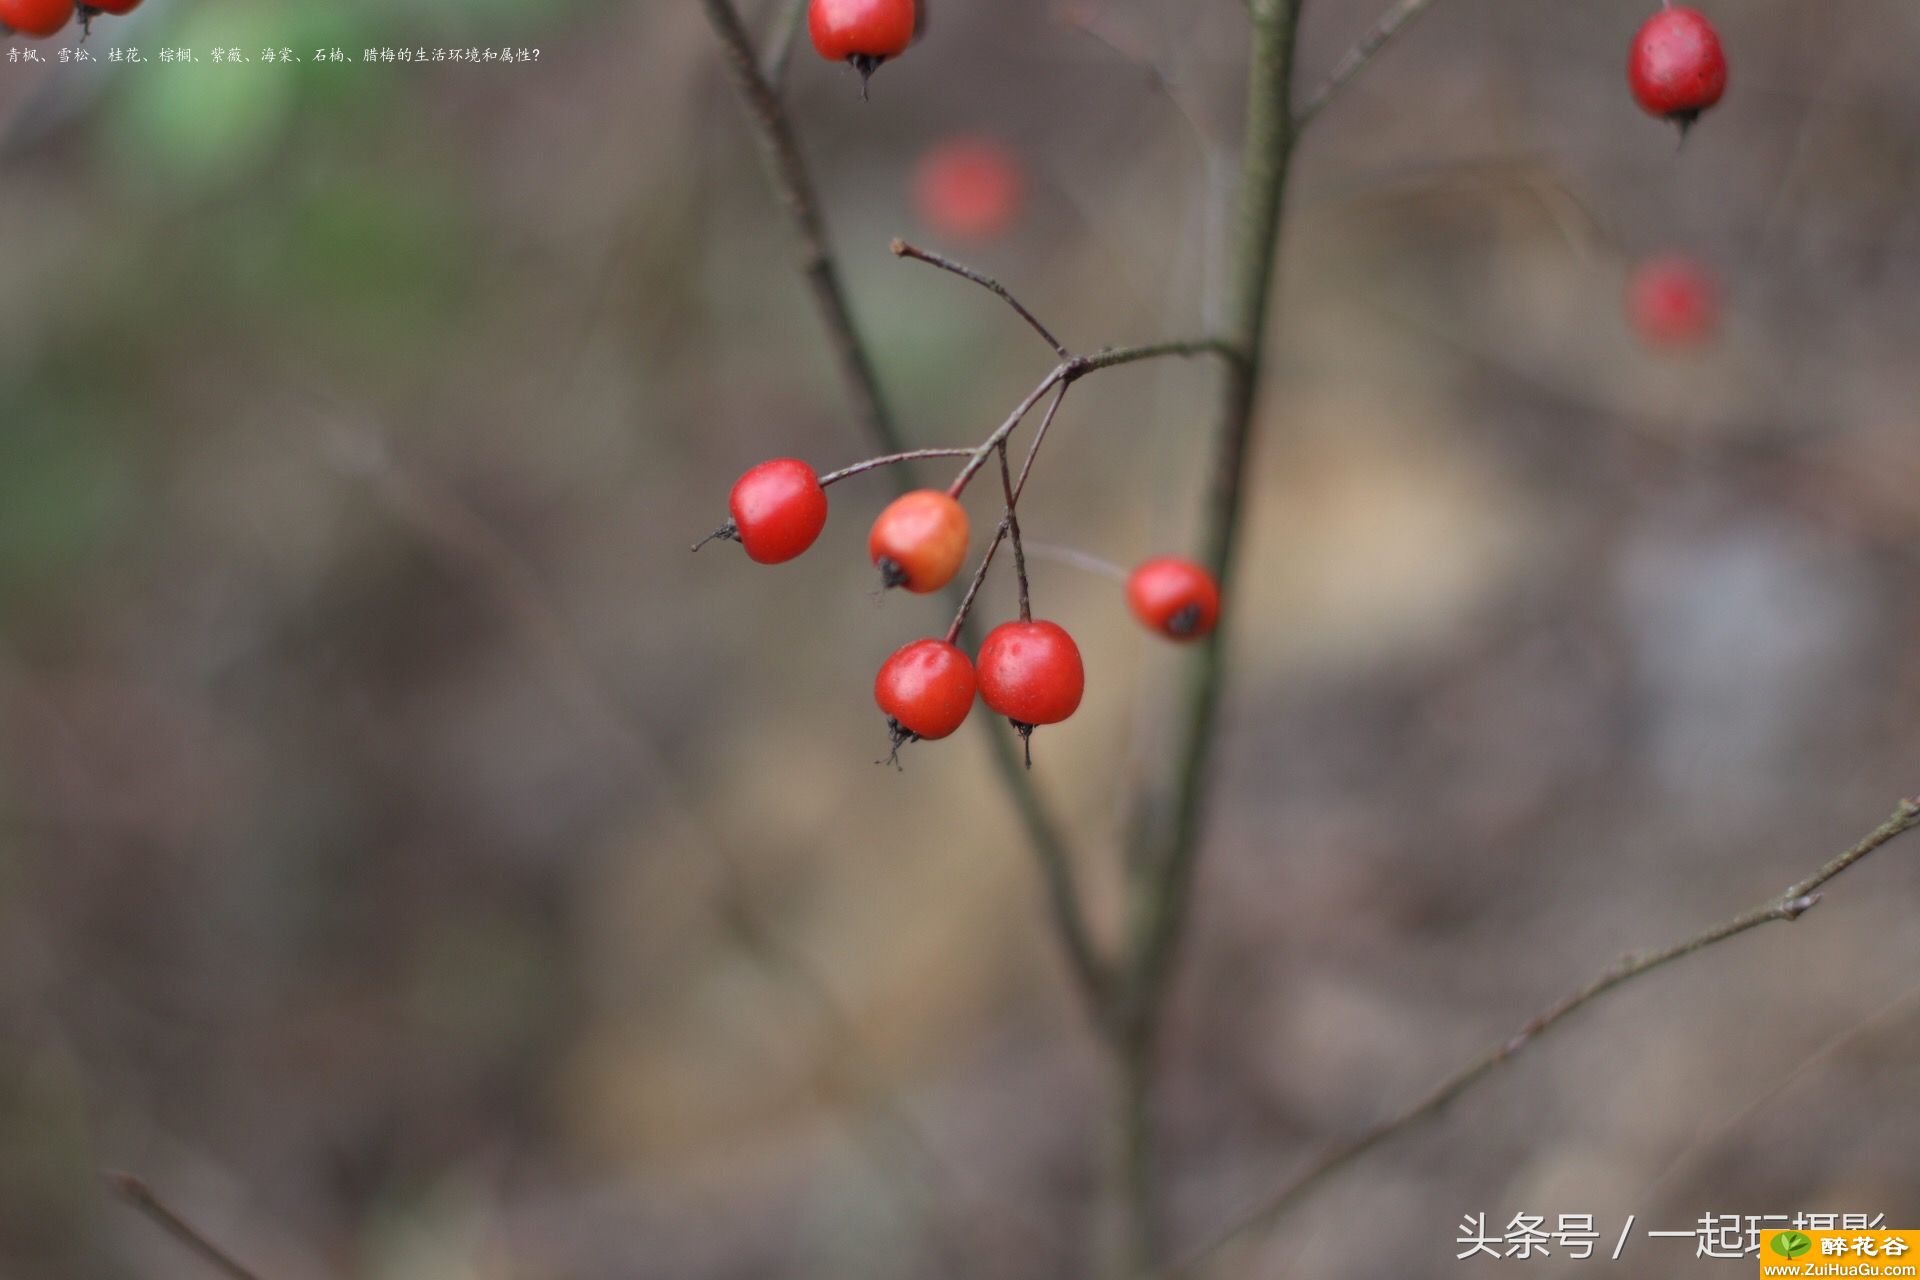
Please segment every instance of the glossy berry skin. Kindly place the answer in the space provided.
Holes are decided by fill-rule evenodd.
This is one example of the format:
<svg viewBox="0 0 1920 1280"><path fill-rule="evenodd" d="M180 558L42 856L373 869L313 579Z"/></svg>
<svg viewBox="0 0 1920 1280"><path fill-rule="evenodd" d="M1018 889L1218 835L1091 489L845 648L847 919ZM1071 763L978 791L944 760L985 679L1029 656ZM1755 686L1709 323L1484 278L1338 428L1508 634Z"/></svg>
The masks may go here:
<svg viewBox="0 0 1920 1280"><path fill-rule="evenodd" d="M1699 348L1711 339L1718 328L1720 305L1716 280L1705 268L1690 258L1676 254L1650 259L1635 271L1629 285L1627 302L1629 317L1638 335L1651 347L1673 350Z"/></svg>
<svg viewBox="0 0 1920 1280"><path fill-rule="evenodd" d="M734 534L752 560L766 564L782 563L800 555L812 545L824 527L828 512L828 499L813 469L800 460L782 458L761 463L744 474L734 485L729 502Z"/></svg>
<svg viewBox="0 0 1920 1280"><path fill-rule="evenodd" d="M1049 621L1003 623L989 634L978 653L977 674L981 697L993 711L1022 726L1054 724L1068 719L1080 705L1084 689L1084 670L1078 646L1063 628Z"/></svg>
<svg viewBox="0 0 1920 1280"><path fill-rule="evenodd" d="M945 239L978 243L1002 236L1016 223L1026 198L1025 171L1018 157L1006 145L990 137L960 135L929 149L916 168L912 191L914 206L922 222Z"/></svg>
<svg viewBox="0 0 1920 1280"><path fill-rule="evenodd" d="M852 61L866 70L904 52L914 40L916 23L915 0L810 0L808 18L810 37L820 56L830 61Z"/></svg>
<svg viewBox="0 0 1920 1280"><path fill-rule="evenodd" d="M1716 30L1698 10L1673 6L1653 15L1638 31L1631 46L1628 67L1629 84L1636 101L1649 114L1677 122L1684 128L1721 99L1727 83L1727 65Z"/></svg>
<svg viewBox="0 0 1920 1280"><path fill-rule="evenodd" d="M1133 569L1126 586L1127 604L1137 619L1151 630L1176 641L1191 641L1205 636L1214 630L1220 611L1220 593L1212 576L1196 563L1177 557L1167 556L1148 560Z"/></svg>
<svg viewBox="0 0 1920 1280"><path fill-rule="evenodd" d="M897 728L920 739L935 740L949 736L965 721L974 702L977 686L975 668L961 649L946 641L928 638L909 643L890 656L877 673L874 689L875 701Z"/></svg>
<svg viewBox="0 0 1920 1280"><path fill-rule="evenodd" d="M0 26L22 35L38 38L50 37L62 30L74 17L76 9L74 0L0 0Z"/></svg>
<svg viewBox="0 0 1920 1280"><path fill-rule="evenodd" d="M881 568L886 587L902 586L914 593L929 593L943 588L956 574L965 558L970 530L968 518L960 503L945 492L929 489L913 491L895 500L879 514L869 534L870 559Z"/></svg>

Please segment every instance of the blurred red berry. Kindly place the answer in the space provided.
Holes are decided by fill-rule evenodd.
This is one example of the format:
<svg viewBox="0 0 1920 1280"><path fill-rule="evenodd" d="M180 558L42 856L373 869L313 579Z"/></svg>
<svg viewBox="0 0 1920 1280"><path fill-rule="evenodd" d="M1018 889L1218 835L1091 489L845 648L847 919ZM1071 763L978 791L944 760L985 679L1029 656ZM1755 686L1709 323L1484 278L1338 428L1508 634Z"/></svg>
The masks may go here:
<svg viewBox="0 0 1920 1280"><path fill-rule="evenodd" d="M928 638L909 643L890 656L877 673L874 689L875 701L891 722L898 739L905 735L934 741L949 736L967 719L976 694L976 675L972 664L960 649L947 641Z"/></svg>
<svg viewBox="0 0 1920 1280"><path fill-rule="evenodd" d="M812 545L824 527L828 512L828 499L813 469L800 460L782 458L761 463L744 474L734 485L729 502L733 532L753 561L767 564L780 563L798 557Z"/></svg>
<svg viewBox="0 0 1920 1280"><path fill-rule="evenodd" d="M1021 726L1053 724L1068 719L1080 704L1084 690L1084 669L1078 647L1066 630L1049 621L1013 622L994 628L980 648L977 665L979 690L990 709Z"/></svg>
<svg viewBox="0 0 1920 1280"><path fill-rule="evenodd" d="M864 83L883 62L906 51L916 35L916 6L914 0L809 0L809 34L818 53L827 60L851 62L861 73Z"/></svg>
<svg viewBox="0 0 1920 1280"><path fill-rule="evenodd" d="M141 0L88 0L80 6L83 13L122 16L131 12L140 5Z"/></svg>
<svg viewBox="0 0 1920 1280"><path fill-rule="evenodd" d="M1212 576L1200 566L1182 558L1167 556L1147 560L1131 571L1126 590L1128 604L1135 616L1148 628L1175 640L1186 641L1203 637L1213 631L1219 615L1220 593Z"/></svg>
<svg viewBox="0 0 1920 1280"><path fill-rule="evenodd" d="M1023 209L1026 192L1025 171L1017 155L1008 146L992 138L964 136L943 141L924 154L917 167L913 182L913 201L919 217L932 231L947 239L978 242L996 238L1010 229Z"/></svg>
<svg viewBox="0 0 1920 1280"><path fill-rule="evenodd" d="M50 37L63 29L75 16L76 8L74 0L0 0L0 26L22 35L38 38Z"/></svg>
<svg viewBox="0 0 1920 1280"><path fill-rule="evenodd" d="M1696 348L1707 342L1717 330L1720 310L1719 291L1714 278L1702 265L1684 255L1672 254L1648 260L1633 273L1628 292L1628 309L1633 326L1644 341L1654 347L1672 349Z"/></svg>
<svg viewBox="0 0 1920 1280"><path fill-rule="evenodd" d="M970 533L969 519L960 503L944 491L927 489L911 492L895 500L878 515L869 535L870 558L881 570L886 587L903 586L913 593L930 593L943 587L956 575L965 557Z"/></svg>
<svg viewBox="0 0 1920 1280"><path fill-rule="evenodd" d="M1647 113L1679 123L1683 130L1722 98L1727 82L1727 64L1715 29L1700 12L1683 6L1664 9L1643 23L1632 42L1628 66L1629 85L1637 102Z"/></svg>

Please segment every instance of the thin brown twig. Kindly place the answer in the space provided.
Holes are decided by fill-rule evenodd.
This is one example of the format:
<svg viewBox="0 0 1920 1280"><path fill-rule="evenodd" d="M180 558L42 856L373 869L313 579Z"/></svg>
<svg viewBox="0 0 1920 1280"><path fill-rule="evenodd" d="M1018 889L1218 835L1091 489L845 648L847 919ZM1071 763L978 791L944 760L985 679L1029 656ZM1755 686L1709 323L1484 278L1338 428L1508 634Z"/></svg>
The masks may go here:
<svg viewBox="0 0 1920 1280"><path fill-rule="evenodd" d="M950 496L959 497L978 470L992 457L994 451L1019 425L1033 408L1049 391L1068 382L1076 361L1069 359L1053 368L1015 407L999 427L980 445L975 448L948 490Z"/></svg>
<svg viewBox="0 0 1920 1280"><path fill-rule="evenodd" d="M1048 434L1068 391L1068 385L1062 384L1057 390L1054 400L1043 417L1023 462L1018 479L1014 486L1013 494L1015 502L1022 496L1038 453Z"/></svg>
<svg viewBox="0 0 1920 1280"><path fill-rule="evenodd" d="M1063 382L1057 386L1055 396L1045 415L1029 449L1018 480L1013 485L1005 513L964 595L946 638L949 644L955 641L966 621L999 547L1011 531L1011 518L1023 493L1037 453L1066 395L1068 384ZM1004 455L1004 441L1000 449Z"/></svg>
<svg viewBox="0 0 1920 1280"><path fill-rule="evenodd" d="M105 1171L102 1176L110 1189L122 1200L142 1213L207 1263L231 1280L260 1280L258 1274L243 1265L224 1249L162 1201L150 1185L138 1176L123 1171Z"/></svg>
<svg viewBox="0 0 1920 1280"><path fill-rule="evenodd" d="M1020 618L1024 622L1031 622L1030 588L1016 507L1017 501L1006 444L1003 440L998 450L999 469L1002 478L1005 503L1005 522L1013 549L1018 589Z"/></svg>
<svg viewBox="0 0 1920 1280"><path fill-rule="evenodd" d="M1434 0L1398 0L1378 21L1343 57L1323 84L1293 113L1293 127L1296 132L1302 129L1327 106L1344 87L1401 31L1430 7Z"/></svg>
<svg viewBox="0 0 1920 1280"><path fill-rule="evenodd" d="M986 289L1002 299L1064 360L1072 358L1069 349L1023 304L1000 282L977 269L937 253L919 248L900 238L894 238L890 247L894 256L924 262L965 279Z"/></svg>
<svg viewBox="0 0 1920 1280"><path fill-rule="evenodd" d="M953 644L958 640L993 561L1008 532L1009 522L1004 514L962 598L955 616L945 636L946 643Z"/></svg>
<svg viewBox="0 0 1920 1280"><path fill-rule="evenodd" d="M1150 359L1173 356L1188 357L1206 354L1220 356L1237 364L1235 351L1219 339L1170 341L1123 348L1108 348L1091 355L1070 357L1054 367L1016 407L996 430L975 449L949 489L950 495L958 497L981 467L991 458L994 449L1013 432L1050 389L1068 385L1093 372Z"/></svg>
<svg viewBox="0 0 1920 1280"><path fill-rule="evenodd" d="M1177 1278L1197 1275L1207 1260L1226 1245L1273 1223L1325 1182L1374 1148L1445 1109L1454 1100L1571 1015L1612 990L1664 966L1768 923L1797 920L1821 900L1820 888L1860 861L1920 823L1920 798L1904 799L1885 822L1784 892L1702 932L1659 949L1626 954L1584 986L1539 1013L1517 1031L1451 1075L1410 1106L1331 1149L1277 1192L1243 1214L1168 1274Z"/></svg>
<svg viewBox="0 0 1920 1280"><path fill-rule="evenodd" d="M870 458L819 477L818 483L824 488L845 479L881 468L923 460L972 456L975 451L973 446L922 449Z"/></svg>

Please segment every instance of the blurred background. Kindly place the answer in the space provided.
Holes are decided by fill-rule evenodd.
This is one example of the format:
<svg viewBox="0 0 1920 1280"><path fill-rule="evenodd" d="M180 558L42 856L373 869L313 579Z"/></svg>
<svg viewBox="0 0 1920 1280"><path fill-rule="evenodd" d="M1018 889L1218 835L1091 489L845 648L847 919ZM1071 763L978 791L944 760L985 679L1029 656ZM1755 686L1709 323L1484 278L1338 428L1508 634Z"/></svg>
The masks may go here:
<svg viewBox="0 0 1920 1280"><path fill-rule="evenodd" d="M99 1181L127 1168L266 1277L1041 1277L1085 1272L1107 1079L1045 926L1036 877L974 724L888 769L871 673L897 644L945 628L941 598L875 598L861 539L890 482L849 480L810 555L765 569L723 544L689 556L746 466L784 454L830 469L872 454L835 373L710 30L694 3L153 1L93 32L94 62L0 60L0 1275L26 1280L207 1274ZM1920 92L1920 11L1896 0L1711 4L1733 67L1730 93L1685 142L1633 107L1621 68L1648 1L1442 0L1315 124L1298 162L1246 553L1227 608L1234 670L1192 939L1174 1001L1160 1111L1169 1234L1188 1243L1631 948L1673 940L1775 893L1919 790ZM940 0L926 41L872 83L798 49L789 96L887 392L917 444L979 441L1052 359L986 294L885 252L895 233L980 263L1081 349L1204 332L1219 289L1246 29L1234 0ZM1859 1211L1920 1227L1920 939L1915 849L1897 844L1838 883L1817 913L1701 955L1594 1010L1417 1134L1373 1155L1226 1268L1240 1276L1452 1276L1462 1215L1594 1214L1600 1232L1691 1229L1700 1215ZM1022 507L1027 536L1121 563L1192 545L1214 369L1174 361L1102 373L1071 395ZM1036 736L1034 776L1069 828L1099 928L1117 924L1116 849L1133 776L1157 762L1183 658L1133 625L1113 581L1051 560L1034 564L1036 606L1080 637L1090 674L1081 714ZM1677 251L1718 280L1717 328L1683 352L1636 332L1624 302L1635 263ZM1017 173L1005 208L955 224L915 173L954 136L994 139ZM1374 21L1383 0L1312 0L1304 28L1303 90ZM363 64L378 46L533 48L515 64ZM1636 1240L1633 1274L1696 1274L1692 1240ZM1014 608L996 576L985 619Z"/></svg>

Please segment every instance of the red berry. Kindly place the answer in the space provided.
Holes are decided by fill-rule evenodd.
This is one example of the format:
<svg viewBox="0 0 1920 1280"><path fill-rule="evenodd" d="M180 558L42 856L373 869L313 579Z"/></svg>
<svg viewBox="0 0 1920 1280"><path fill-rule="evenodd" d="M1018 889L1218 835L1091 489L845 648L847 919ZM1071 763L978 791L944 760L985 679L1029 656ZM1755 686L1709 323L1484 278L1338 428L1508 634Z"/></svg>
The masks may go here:
<svg viewBox="0 0 1920 1280"><path fill-rule="evenodd" d="M903 586L913 593L930 593L943 587L955 576L965 558L970 530L968 518L960 503L945 492L927 489L914 491L895 500L878 515L869 536L870 559L881 569L885 586Z"/></svg>
<svg viewBox="0 0 1920 1280"><path fill-rule="evenodd" d="M922 221L942 237L973 242L993 239L1003 234L1015 223L1024 202L1026 183L1020 159L1005 145L994 138L961 136L947 140L928 151L918 164L913 183L914 204Z"/></svg>
<svg viewBox="0 0 1920 1280"><path fill-rule="evenodd" d="M781 563L799 556L811 546L825 525L828 512L828 499L813 469L802 461L782 458L761 463L744 474L734 485L729 502L734 533L751 559L765 564Z"/></svg>
<svg viewBox="0 0 1920 1280"><path fill-rule="evenodd" d="M1070 635L1058 625L1049 621L1008 622L992 630L980 648L977 665L980 693L990 709L1021 726L1053 724L1069 718L1079 706L1084 690L1084 670L1079 650Z"/></svg>
<svg viewBox="0 0 1920 1280"><path fill-rule="evenodd" d="M22 35L40 38L49 37L58 33L73 19L75 12L75 0L0 0L0 26Z"/></svg>
<svg viewBox="0 0 1920 1280"><path fill-rule="evenodd" d="M1717 284L1707 269L1684 255L1673 254L1651 259L1635 270L1629 286L1628 303L1631 321L1642 339L1651 346L1673 349L1696 348L1707 342L1717 329L1720 309Z"/></svg>
<svg viewBox="0 0 1920 1280"><path fill-rule="evenodd" d="M131 12L140 5L141 0L86 0L80 6L83 12L90 14L102 14L122 16Z"/></svg>
<svg viewBox="0 0 1920 1280"><path fill-rule="evenodd" d="M809 31L816 50L825 60L851 62L861 73L864 81L883 62L906 51L916 35L916 0L809 0Z"/></svg>
<svg viewBox="0 0 1920 1280"><path fill-rule="evenodd" d="M1633 38L1628 65L1628 79L1635 99L1647 113L1677 122L1684 129L1722 98L1727 82L1727 63L1715 29L1703 15L1689 7L1666 8L1647 20Z"/></svg>
<svg viewBox="0 0 1920 1280"><path fill-rule="evenodd" d="M879 668L874 687L875 701L893 724L897 737L903 734L926 740L946 738L962 724L971 710L976 692L976 675L972 664L958 646L932 638L915 641L899 649Z"/></svg>
<svg viewBox="0 0 1920 1280"><path fill-rule="evenodd" d="M1147 627L1175 640L1195 640L1208 634L1215 628L1220 608L1220 594L1214 579L1205 569L1185 559L1170 556L1151 559L1135 568L1127 581L1127 601L1134 615Z"/></svg>

